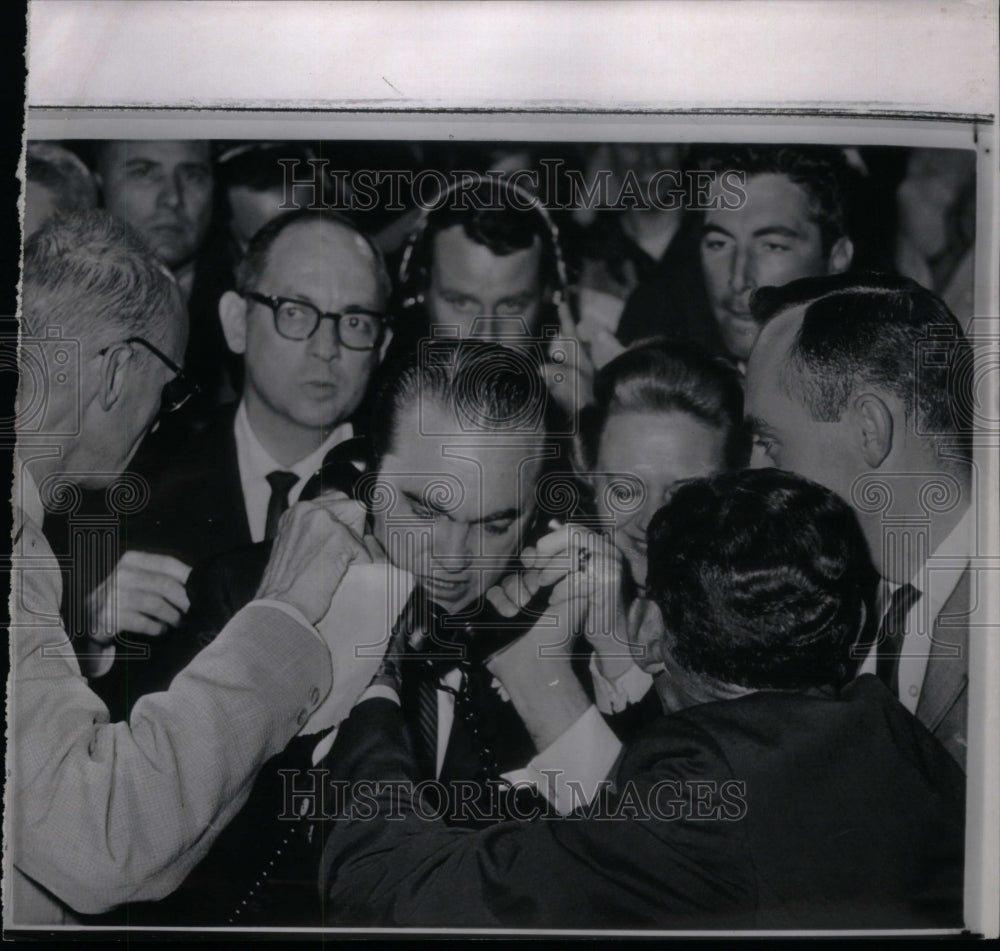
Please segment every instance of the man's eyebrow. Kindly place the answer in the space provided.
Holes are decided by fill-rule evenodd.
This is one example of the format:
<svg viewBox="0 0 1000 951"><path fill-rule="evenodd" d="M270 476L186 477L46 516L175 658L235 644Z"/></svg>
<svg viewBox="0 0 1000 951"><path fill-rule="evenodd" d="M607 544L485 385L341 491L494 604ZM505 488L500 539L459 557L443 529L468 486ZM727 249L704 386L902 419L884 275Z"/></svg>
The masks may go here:
<svg viewBox="0 0 1000 951"><path fill-rule="evenodd" d="M519 302L525 300L530 300L537 295L534 291L526 289L526 290L505 296L499 300L502 302L514 301Z"/></svg>
<svg viewBox="0 0 1000 951"><path fill-rule="evenodd" d="M442 514L446 514L446 509L434 504L431 500L427 499L425 493L419 493L411 490L403 489L401 493L405 499L419 506L431 509Z"/></svg>
<svg viewBox="0 0 1000 951"><path fill-rule="evenodd" d="M496 521L512 521L517 519L520 515L519 509L515 507L510 508L498 511L478 519L472 520L469 524L479 524Z"/></svg>
<svg viewBox="0 0 1000 951"><path fill-rule="evenodd" d="M753 233L754 237L763 237L771 235L775 235L789 238L800 239L805 237L805 234L800 230L783 225L774 224L757 229Z"/></svg>
<svg viewBox="0 0 1000 951"><path fill-rule="evenodd" d="M723 234L729 237L735 237L732 233L720 225L715 223L707 222L702 225L702 234L704 235L715 232Z"/></svg>
<svg viewBox="0 0 1000 951"><path fill-rule="evenodd" d="M516 520L520 514L518 507L510 507L470 521L469 524L479 524L496 521ZM448 510L436 504L425 497L424 493L418 493L411 490L404 489L400 492L407 500L418 505L446 515L448 514Z"/></svg>

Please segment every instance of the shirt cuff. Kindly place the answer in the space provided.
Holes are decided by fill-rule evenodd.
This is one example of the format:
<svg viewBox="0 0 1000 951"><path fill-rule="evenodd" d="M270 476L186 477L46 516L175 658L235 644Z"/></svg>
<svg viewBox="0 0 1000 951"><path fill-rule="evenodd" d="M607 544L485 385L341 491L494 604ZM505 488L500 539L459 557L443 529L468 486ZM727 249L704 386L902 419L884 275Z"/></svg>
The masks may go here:
<svg viewBox="0 0 1000 951"><path fill-rule="evenodd" d="M600 671L596 654L591 654L589 666L594 687L595 702L598 710L605 714L611 714L621 712L644 697L652 685L652 676L633 663L624 673L612 680L605 677Z"/></svg>
<svg viewBox="0 0 1000 951"><path fill-rule="evenodd" d="M528 783L534 786L563 816L582 806L589 804L606 783L623 745L608 726L595 706L590 706L555 742L539 753L522 769L506 774L502 777L512 784Z"/></svg>

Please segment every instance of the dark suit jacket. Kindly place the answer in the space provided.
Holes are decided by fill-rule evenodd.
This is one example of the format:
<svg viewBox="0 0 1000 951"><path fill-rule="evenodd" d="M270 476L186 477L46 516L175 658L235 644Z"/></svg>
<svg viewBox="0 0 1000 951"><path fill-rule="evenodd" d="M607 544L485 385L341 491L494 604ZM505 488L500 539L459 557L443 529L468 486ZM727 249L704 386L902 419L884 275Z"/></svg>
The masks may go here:
<svg viewBox="0 0 1000 951"><path fill-rule="evenodd" d="M126 524L127 548L170 554L192 566L220 552L248 545L251 541L238 467L234 426L237 403L218 410L203 430L184 442L172 438L152 439L136 461L135 469L149 481L151 498L145 508Z"/></svg>
<svg viewBox="0 0 1000 951"><path fill-rule="evenodd" d="M964 829L964 775L940 745L872 676L861 677L840 691L760 692L733 700L701 705L661 719L630 745L617 774L618 793L603 802L603 816L503 823L481 831L457 830L414 813L411 799L397 791L378 800L383 813L372 819L361 790L329 833L321 873L328 924L403 926L611 928L848 928L954 926L961 925ZM330 767L352 782L413 778L413 766L403 744L398 708L377 698L362 730L345 723L338 746L347 751ZM402 818L385 821L390 803Z"/></svg>
<svg viewBox="0 0 1000 951"><path fill-rule="evenodd" d="M122 518L122 541L125 550L138 550L170 555L190 565L228 549L249 545L251 540L239 474L233 425L236 405L217 410L204 430L188 439L179 440L173 432L154 433L131 468L149 482L149 503L139 513ZM144 694L167 688L171 680L207 642L198 642L197 649L184 626L154 638L133 633L125 634L117 646L115 662L109 672L94 682L94 688L109 707L113 719L125 719L135 702Z"/></svg>
<svg viewBox="0 0 1000 951"><path fill-rule="evenodd" d="M714 354L729 358L710 305L704 283L700 256L701 216L692 214L688 216L664 257L650 274L644 277L627 299L616 332L618 338L625 346L647 337L660 335L698 343Z"/></svg>

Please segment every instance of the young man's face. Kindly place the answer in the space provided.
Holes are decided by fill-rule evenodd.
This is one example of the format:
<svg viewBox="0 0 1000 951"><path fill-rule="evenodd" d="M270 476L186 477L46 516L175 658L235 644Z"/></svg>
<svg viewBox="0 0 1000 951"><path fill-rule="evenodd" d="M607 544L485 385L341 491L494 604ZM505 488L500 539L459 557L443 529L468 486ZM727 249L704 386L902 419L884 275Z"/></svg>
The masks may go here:
<svg viewBox="0 0 1000 951"><path fill-rule="evenodd" d="M538 330L544 287L541 271L542 251L541 240L536 237L532 246L503 255L495 255L485 246L468 237L460 224L439 232L433 239L429 284L424 296L432 323L438 326L457 326L461 337L469 337L475 323L477 336L489 338L515 322L511 318L519 318L531 334Z"/></svg>
<svg viewBox="0 0 1000 951"><path fill-rule="evenodd" d="M533 520L543 438L524 436L514 445L507 439L497 446L490 431L462 432L453 412L433 401L402 412L392 445L379 467L380 496L391 501L376 508L373 530L395 564L411 572L430 597L451 614L473 604L491 586L502 578L510 559L524 546L523 534Z"/></svg>
<svg viewBox="0 0 1000 951"><path fill-rule="evenodd" d="M97 174L105 206L109 212L139 230L153 248L171 268L177 268L193 258L205 236L211 218L213 181L209 143L205 141L113 141L104 144L99 158Z"/></svg>
<svg viewBox="0 0 1000 951"><path fill-rule="evenodd" d="M750 314L749 298L755 289L764 286L780 286L798 278L842 271L849 265L851 254L849 241L840 238L828 254L824 252L820 228L814 219L805 190L784 175L767 173L749 177L744 188L747 201L738 209L718 208L705 212L701 250L702 269L711 306L727 350L734 359L746 362L760 329Z"/></svg>

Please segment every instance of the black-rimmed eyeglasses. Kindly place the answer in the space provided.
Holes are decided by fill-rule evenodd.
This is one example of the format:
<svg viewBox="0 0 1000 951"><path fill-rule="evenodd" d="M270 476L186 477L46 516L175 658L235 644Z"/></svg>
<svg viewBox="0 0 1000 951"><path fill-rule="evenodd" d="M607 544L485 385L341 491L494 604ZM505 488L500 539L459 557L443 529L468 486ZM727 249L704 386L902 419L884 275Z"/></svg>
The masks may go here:
<svg viewBox="0 0 1000 951"><path fill-rule="evenodd" d="M272 310L275 328L278 334L287 339L301 341L309 339L316 331L322 319L332 320L340 344L348 349L363 351L376 349L382 341L385 328L385 315L359 307L349 307L341 312L322 312L313 304L299 300L265 295L254 291L248 291L243 296L268 307Z"/></svg>
<svg viewBox="0 0 1000 951"><path fill-rule="evenodd" d="M142 337L130 337L123 340L125 344L138 344L150 352L174 373L174 377L165 384L162 391L160 413L165 414L176 412L194 396L200 392L200 388L186 375L181 367L158 348ZM106 347L98 352L103 356L111 347Z"/></svg>

